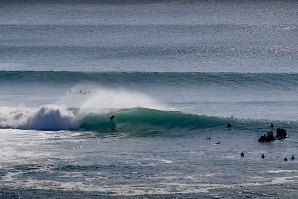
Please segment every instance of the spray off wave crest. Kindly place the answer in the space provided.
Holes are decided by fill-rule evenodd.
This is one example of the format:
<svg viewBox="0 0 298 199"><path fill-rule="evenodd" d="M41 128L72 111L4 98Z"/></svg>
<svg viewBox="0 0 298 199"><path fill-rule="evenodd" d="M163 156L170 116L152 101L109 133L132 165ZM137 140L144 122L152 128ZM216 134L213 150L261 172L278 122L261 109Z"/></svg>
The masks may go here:
<svg viewBox="0 0 298 199"><path fill-rule="evenodd" d="M80 108L69 108L64 105L55 105L57 104L44 105L38 108L0 108L0 128L11 128L15 129L57 131L61 130L86 131L92 131L101 134L117 133L135 136L149 136L159 134L170 135L177 132L197 131L224 130L228 122L232 122L233 128L243 131L264 132L268 127L271 121L259 120L246 120L234 118L226 118L184 113L182 112L169 110L154 99L143 94L122 89L115 89L99 88L95 94L89 96L83 103L78 106L70 106ZM278 122L274 121L275 124L284 127L298 127L297 122ZM58 104L68 104L72 101L76 101L72 95L68 95ZM112 115L116 115L114 119L108 118Z"/></svg>
<svg viewBox="0 0 298 199"><path fill-rule="evenodd" d="M247 131L263 134L269 127L270 121L260 120L248 120L232 118L224 118L190 114L177 111L171 111L142 108L136 108L124 109L111 112L97 113L92 113L80 115L78 109L69 109L55 105L45 105L36 109L25 108L12 110L4 107L0 112L1 115L0 128L14 128L28 130L36 130L57 131L62 130L85 131L90 131L95 132L99 135L115 134L131 136L144 137L161 135L166 136L180 136L191 132L199 134L203 132L218 131L223 132L224 130L229 131L226 127L228 121L233 124L233 128L241 133ZM275 124L290 129L298 128L297 122L279 122L275 121ZM112 121L110 118L111 114L116 115Z"/></svg>
<svg viewBox="0 0 298 199"><path fill-rule="evenodd" d="M6 128L42 130L52 131L65 130L86 130L80 126L84 126L84 118L92 115L101 114L111 114L116 111L124 109L141 108L147 107L149 108L160 109L165 108L155 100L143 94L122 89L109 89L97 86L95 94L89 96L82 101L78 103L79 100L73 95L66 95L58 104L71 104L72 101L74 105L70 107L81 107L79 108L69 108L64 105L51 104L42 106L37 108L17 107L4 107L0 108L0 128ZM99 126L98 130L104 129ZM100 125L100 121L98 121Z"/></svg>
<svg viewBox="0 0 298 199"><path fill-rule="evenodd" d="M78 114L81 118L91 114L104 113L109 113L115 111L124 109L141 108L159 109L160 110L165 109L165 106L160 103L154 99L148 96L138 92L130 91L123 89L109 89L101 87L99 89L97 86L96 93L86 100L80 107Z"/></svg>
<svg viewBox="0 0 298 199"><path fill-rule="evenodd" d="M190 130L195 129L214 128L222 126L225 124L226 120L221 118L202 116L184 113L176 111L171 111L143 108L137 108L115 109L110 112L109 109L93 109L84 107L83 110L75 108L67 109L65 106L51 105L44 105L38 108L2 108L0 112L1 116L0 125L1 128L12 128L28 130L30 129L35 130L57 131L62 130L83 130L92 131L100 133L108 133L116 131L124 133L141 135L147 131L157 132L161 132L172 129L185 129ZM111 120L110 116L115 115L115 119Z"/></svg>

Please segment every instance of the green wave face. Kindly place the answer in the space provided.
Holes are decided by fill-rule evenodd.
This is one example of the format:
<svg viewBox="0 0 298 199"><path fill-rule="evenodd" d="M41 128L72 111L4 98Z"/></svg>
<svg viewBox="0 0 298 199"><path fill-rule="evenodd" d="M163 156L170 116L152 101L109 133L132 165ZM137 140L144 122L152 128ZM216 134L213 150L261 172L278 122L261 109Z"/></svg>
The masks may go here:
<svg viewBox="0 0 298 199"><path fill-rule="evenodd" d="M88 131L97 132L99 136L112 134L119 135L144 137L151 136L165 136L165 137L189 135L206 133L207 134L211 132L216 134L225 133L235 133L240 134L245 132L265 134L268 130L274 130L269 126L272 122L275 128L285 128L294 134L298 128L298 123L293 121L276 121L251 119L227 118L185 113L184 112L144 108L129 108L102 113L107 110L96 110L95 108L85 109L60 107L52 104L53 105L45 105L38 108L11 108L3 109L1 115L0 128L5 129L9 128L14 129L53 131L67 130L70 131ZM231 128L228 127L228 123L231 123ZM112 114L115 117L111 118Z"/></svg>
<svg viewBox="0 0 298 199"><path fill-rule="evenodd" d="M80 128L86 130L95 131L99 133L107 133L113 131L119 132L131 135L147 136L164 133L166 131L174 129L180 129L189 130L203 128L213 128L217 126L224 125L224 121L216 118L211 118L178 112L170 111L162 111L158 110L141 108L131 109L121 110L114 113L107 114L93 114L85 116L81 121ZM109 119L109 116L112 114L116 116L113 120Z"/></svg>
<svg viewBox="0 0 298 199"><path fill-rule="evenodd" d="M215 117L200 115L188 114L176 111L166 111L142 108L137 108L135 109L130 109L122 110L107 114L91 114L84 117L81 121L80 127L82 130L93 131L102 134L118 133L130 136L138 136L142 137L159 135L168 136L174 136L177 132L179 135L183 134L216 131L226 131L235 130L240 131L265 132L269 129L271 121L259 120L251 120L228 118ZM296 126L298 125L295 123L284 123L281 121L274 124L289 128ZM232 123L232 129L227 128L227 124L228 122ZM108 118L112 115L116 115L113 120Z"/></svg>

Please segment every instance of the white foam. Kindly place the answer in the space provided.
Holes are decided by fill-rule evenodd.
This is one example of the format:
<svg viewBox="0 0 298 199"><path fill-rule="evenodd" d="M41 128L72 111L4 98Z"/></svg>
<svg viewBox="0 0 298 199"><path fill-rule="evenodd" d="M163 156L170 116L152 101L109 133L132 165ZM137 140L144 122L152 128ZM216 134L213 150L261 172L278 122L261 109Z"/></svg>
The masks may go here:
<svg viewBox="0 0 298 199"><path fill-rule="evenodd" d="M74 129L78 128L79 124L75 116L72 112L68 111L65 106L60 106L51 104L49 105L44 105L38 108L8 108L8 107L0 109L0 128L12 128L25 129L46 130L67 130Z"/></svg>
<svg viewBox="0 0 298 199"><path fill-rule="evenodd" d="M298 170L272 170L268 171L265 172L273 174L284 173L297 173L298 171Z"/></svg>
<svg viewBox="0 0 298 199"><path fill-rule="evenodd" d="M152 98L144 94L123 89L113 89L95 86L93 85L83 85L87 91L81 89L79 85L75 86L72 90L57 103L60 105L52 104L44 105L38 108L18 107L4 107L0 108L0 128L28 129L41 130L69 130L78 129L80 125L80 119L89 114L97 113L101 114L123 109L138 108L166 109L163 105ZM67 107L79 108L78 114L75 114L67 109Z"/></svg>

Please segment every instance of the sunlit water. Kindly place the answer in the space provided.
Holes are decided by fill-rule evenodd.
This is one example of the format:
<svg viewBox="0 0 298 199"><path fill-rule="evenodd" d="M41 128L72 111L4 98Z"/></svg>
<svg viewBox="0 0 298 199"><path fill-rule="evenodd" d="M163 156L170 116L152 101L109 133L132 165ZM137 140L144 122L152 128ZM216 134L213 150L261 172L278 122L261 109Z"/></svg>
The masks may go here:
<svg viewBox="0 0 298 199"><path fill-rule="evenodd" d="M297 87L298 83L297 66L297 2L221 2L209 1L203 2L187 1L169 2L165 1L121 2L72 2L60 3L55 1L26 3L17 2L0 2L0 128L0 198L226 198L297 198L298 167L296 159L291 160L292 155L298 158L297 117ZM288 138L268 143L257 143L258 138L269 130L275 130L278 126L288 130ZM226 127L228 122L232 123L231 130ZM116 120L108 119L114 113ZM274 123L274 128L270 129L270 123Z"/></svg>

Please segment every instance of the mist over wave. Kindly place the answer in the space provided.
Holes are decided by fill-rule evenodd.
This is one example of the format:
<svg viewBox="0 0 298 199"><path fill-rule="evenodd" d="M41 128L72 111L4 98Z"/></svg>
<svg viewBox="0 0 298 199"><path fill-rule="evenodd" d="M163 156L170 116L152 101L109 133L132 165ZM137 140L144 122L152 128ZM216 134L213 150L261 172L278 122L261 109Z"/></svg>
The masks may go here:
<svg viewBox="0 0 298 199"><path fill-rule="evenodd" d="M60 106L51 104L53 105L45 105L38 108L0 108L0 128L12 128L14 129L56 131L64 130L77 131L92 131L103 135L112 134L143 137L161 135L165 136L186 135L192 132L197 133L207 133L211 131L217 131L229 133L230 129L226 126L228 122L232 123L234 129L240 132L252 132L262 134L268 130L271 121L277 126L293 130L298 127L298 122L280 121L258 120L254 120L234 118L225 118L185 113L177 111L172 111L142 108L138 108L116 109L112 112L92 112L83 111L84 114L80 114L80 109L68 109L64 106ZM112 121L110 118L111 114L116 116Z"/></svg>
<svg viewBox="0 0 298 199"><path fill-rule="evenodd" d="M171 134L174 131L181 129L189 131L196 131L225 130L228 122L233 122L233 128L242 131L263 132L267 130L271 122L282 127L292 127L298 126L296 121L284 121L252 118L250 119L243 119L237 116L233 118L222 116L203 114L199 112L193 113L168 107L155 99L142 93L123 88L112 88L89 84L78 84L70 89L57 103L43 105L39 107L4 107L0 109L0 128L31 129L36 130L57 131L62 130L91 131L99 133L112 133L117 132L131 135L144 136L167 133ZM116 115L114 120L108 119L112 115ZM191 74L186 74L186 76L191 76Z"/></svg>
<svg viewBox="0 0 298 199"><path fill-rule="evenodd" d="M105 118L108 122L108 116L114 112L125 109L142 108L146 108L163 109L164 107L157 101L143 94L122 89L109 89L101 87L96 87L95 93L84 98L81 102L77 102L78 97L82 96L68 95L64 96L58 104L47 104L36 108L24 107L4 107L0 108L0 128L34 129L37 130L48 130L52 131L59 130L79 130L85 117L89 117L92 115L106 115ZM71 92L76 92L79 87L73 87ZM79 90L80 95L85 95L86 91Z"/></svg>
<svg viewBox="0 0 298 199"><path fill-rule="evenodd" d="M98 89L96 89L96 93L92 96L86 100L79 110L79 114L81 117L88 114L93 113L105 113L112 112L115 110L127 109L138 108L164 109L165 109L165 106L161 105L158 101L152 98L141 93L130 91L123 89L108 89L101 87Z"/></svg>

